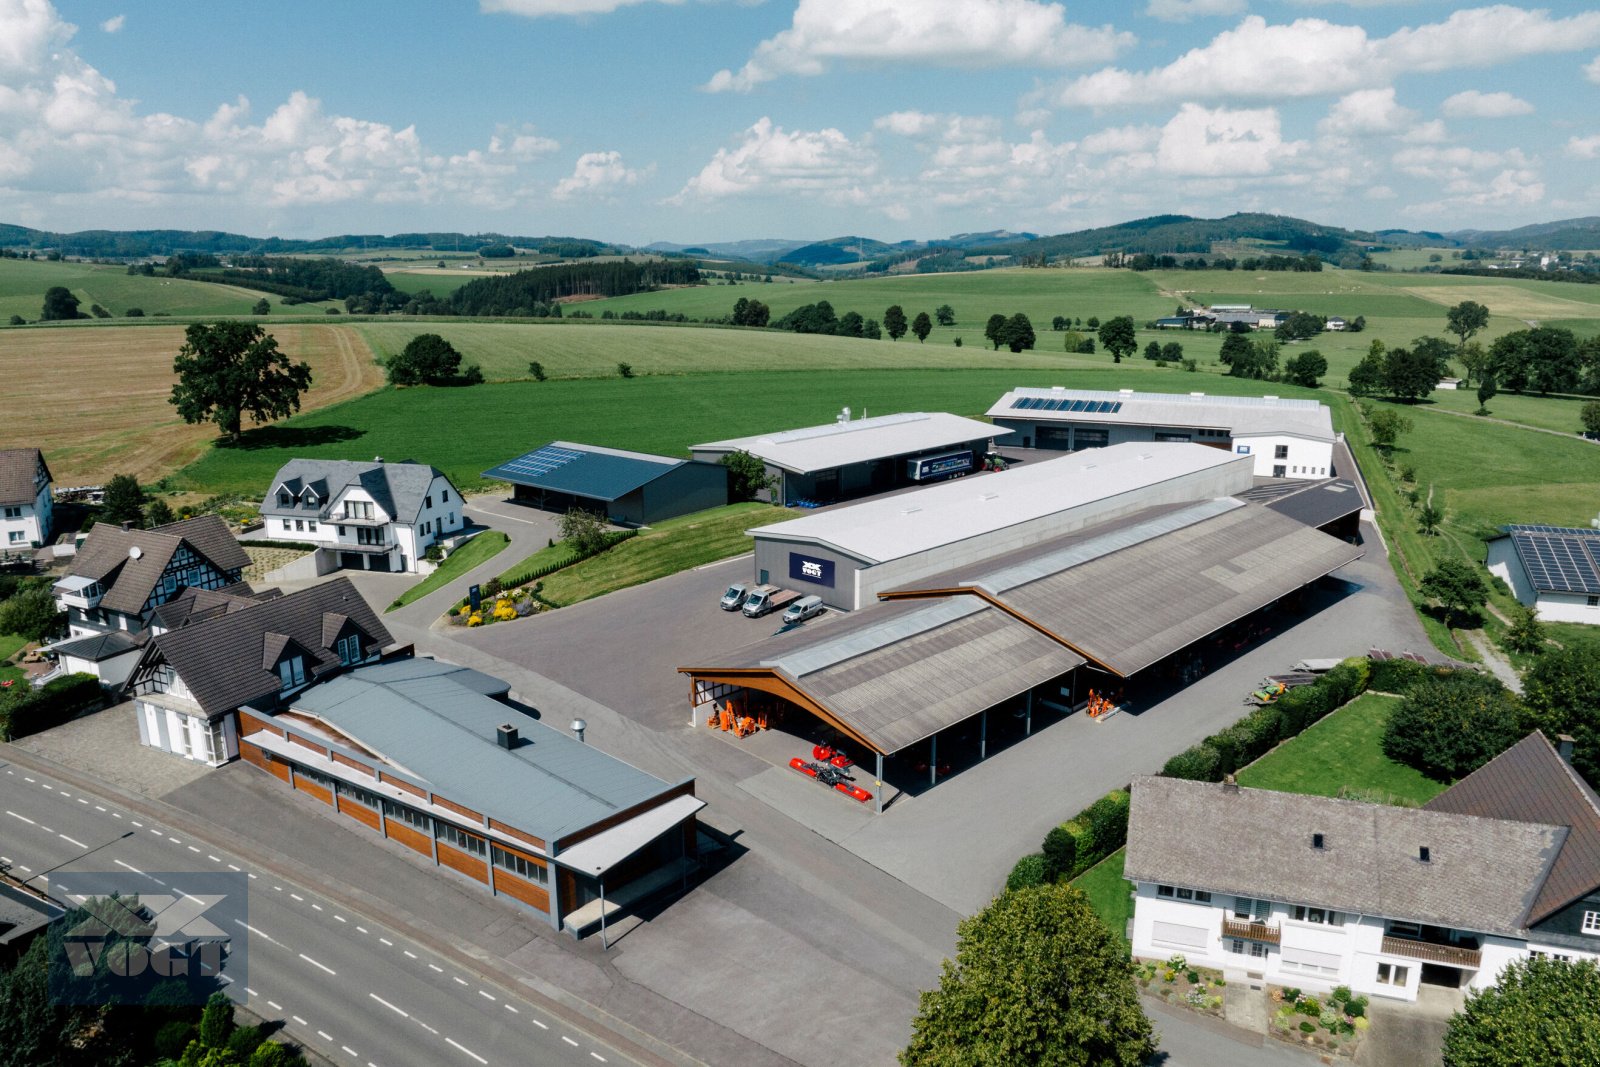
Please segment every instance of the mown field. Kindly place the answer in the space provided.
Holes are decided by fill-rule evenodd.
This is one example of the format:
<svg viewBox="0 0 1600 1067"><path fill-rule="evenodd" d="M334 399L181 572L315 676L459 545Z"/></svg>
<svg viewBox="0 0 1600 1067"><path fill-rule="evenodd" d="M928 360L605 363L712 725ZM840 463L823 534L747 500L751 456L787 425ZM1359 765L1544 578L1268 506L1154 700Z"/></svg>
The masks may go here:
<svg viewBox="0 0 1600 1067"><path fill-rule="evenodd" d="M55 286L66 286L81 301L80 313L88 315L92 304L98 303L120 320L129 308L141 308L148 316L162 313L177 316L247 315L256 302L266 295L276 312L280 307L276 296L232 286L186 279L127 275L125 267L60 261L0 259L0 324L17 314L32 323L40 317L44 291ZM296 309L302 313L309 311L321 314L321 304L304 304Z"/></svg>
<svg viewBox="0 0 1600 1067"><path fill-rule="evenodd" d="M0 331L0 394L4 414L0 421L0 447L39 446L45 453L57 485L103 483L116 473L128 473L151 483L200 456L216 435L213 427L184 425L168 401L173 382L172 361L183 341L183 328L174 324L86 328L18 328ZM321 325L273 325L272 332L285 352L312 365L313 387L302 403L309 410L365 394L382 385L382 374L363 338L352 328Z"/></svg>

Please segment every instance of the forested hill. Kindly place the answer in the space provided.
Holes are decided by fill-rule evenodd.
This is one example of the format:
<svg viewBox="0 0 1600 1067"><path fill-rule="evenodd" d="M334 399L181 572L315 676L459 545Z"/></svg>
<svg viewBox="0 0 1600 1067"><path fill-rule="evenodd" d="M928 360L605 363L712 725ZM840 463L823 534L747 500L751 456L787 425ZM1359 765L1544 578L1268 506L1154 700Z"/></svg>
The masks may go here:
<svg viewBox="0 0 1600 1067"><path fill-rule="evenodd" d="M53 250L69 256L121 258L161 257L186 252L218 254L272 254L332 252L353 249L428 249L433 251L473 253L486 246L507 245L565 258L582 258L619 251L618 247L588 238L515 236L493 233L432 232L387 235L367 234L344 234L305 240L250 236L222 231L142 230L89 230L65 234L0 223L0 247L22 250Z"/></svg>
<svg viewBox="0 0 1600 1067"><path fill-rule="evenodd" d="M1585 217L1530 225L1515 229L1499 231L1460 231L1446 235L1458 243L1483 248L1514 248L1531 247L1543 250L1583 250L1600 248L1600 216Z"/></svg>
<svg viewBox="0 0 1600 1067"><path fill-rule="evenodd" d="M1116 225L1039 238L1035 240L1003 243L969 249L968 254L1051 258L1095 255L1115 251L1158 254L1208 253L1213 243L1251 239L1283 243L1290 251L1336 253L1357 242L1375 243L1372 233L1342 229L1287 216L1241 213L1218 219L1204 219L1181 215L1160 215Z"/></svg>
<svg viewBox="0 0 1600 1067"><path fill-rule="evenodd" d="M650 291L666 285L693 285L701 279L699 269L692 261L670 260L639 263L623 260L598 263L557 265L527 270L504 276L479 278L460 287L449 298L450 309L456 314L474 316L525 316L546 313L545 309L559 299L578 296L607 297Z"/></svg>

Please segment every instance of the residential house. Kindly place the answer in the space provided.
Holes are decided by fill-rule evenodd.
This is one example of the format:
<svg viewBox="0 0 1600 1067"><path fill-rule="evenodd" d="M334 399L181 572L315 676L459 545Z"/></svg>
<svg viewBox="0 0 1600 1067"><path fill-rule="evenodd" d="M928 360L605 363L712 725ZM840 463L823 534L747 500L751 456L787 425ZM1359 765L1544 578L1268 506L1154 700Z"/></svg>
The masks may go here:
<svg viewBox="0 0 1600 1067"><path fill-rule="evenodd" d="M353 666L375 662L394 639L347 578L340 578L287 595L251 597L230 593L196 594L155 623L125 686L133 697L141 744L217 766L238 756L238 712L270 714L312 685Z"/></svg>
<svg viewBox="0 0 1600 1067"><path fill-rule="evenodd" d="M1600 797L1570 766L1570 739L1563 738L1560 753L1537 731L1419 809L1157 777L1141 777L1133 783L1125 876L1137 886L1132 940L1134 956L1162 959L1180 954L1192 963L1240 971L1263 981L1321 991L1343 984L1360 993L1414 1001L1422 984L1480 989L1494 984L1506 963L1534 955L1573 959L1600 957Z"/></svg>
<svg viewBox="0 0 1600 1067"><path fill-rule="evenodd" d="M1534 525L1511 525L1502 527L1502 534L1487 543L1487 568L1507 583L1520 603L1534 610L1540 620L1600 624L1600 529L1568 528Z"/></svg>
<svg viewBox="0 0 1600 1067"><path fill-rule="evenodd" d="M1330 316L1325 319L1324 326L1325 330L1332 332L1342 332L1347 330L1349 326L1348 321L1339 316Z"/></svg>
<svg viewBox="0 0 1600 1067"><path fill-rule="evenodd" d="M0 552L35 548L47 543L52 535L52 477L41 451L35 448L0 449Z"/></svg>
<svg viewBox="0 0 1600 1067"><path fill-rule="evenodd" d="M319 575L338 569L413 572L430 545L462 530L466 522L460 493L438 468L413 462L384 463L380 457L371 462L307 459L292 460L279 469L260 507L268 537L316 544L315 573Z"/></svg>

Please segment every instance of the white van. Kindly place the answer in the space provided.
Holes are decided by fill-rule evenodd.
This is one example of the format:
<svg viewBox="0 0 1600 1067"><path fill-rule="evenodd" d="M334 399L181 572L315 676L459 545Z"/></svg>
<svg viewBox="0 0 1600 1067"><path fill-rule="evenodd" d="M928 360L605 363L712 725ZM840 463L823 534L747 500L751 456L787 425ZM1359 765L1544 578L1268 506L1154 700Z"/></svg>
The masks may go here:
<svg viewBox="0 0 1600 1067"><path fill-rule="evenodd" d="M782 617L782 623L787 624L797 623L817 616L823 613L825 608L820 596L812 595L803 597L787 608Z"/></svg>

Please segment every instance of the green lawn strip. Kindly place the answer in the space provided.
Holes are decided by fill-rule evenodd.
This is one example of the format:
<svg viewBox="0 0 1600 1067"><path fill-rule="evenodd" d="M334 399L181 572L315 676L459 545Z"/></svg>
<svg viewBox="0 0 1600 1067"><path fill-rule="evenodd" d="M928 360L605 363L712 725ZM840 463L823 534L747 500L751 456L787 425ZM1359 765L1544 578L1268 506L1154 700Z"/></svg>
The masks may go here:
<svg viewBox="0 0 1600 1067"><path fill-rule="evenodd" d="M28 643L28 639L19 635L0 633L0 662L7 661L19 651Z"/></svg>
<svg viewBox="0 0 1600 1067"><path fill-rule="evenodd" d="M504 571L497 578L504 584L535 569L557 564L576 558L577 553L563 541L537 551Z"/></svg>
<svg viewBox="0 0 1600 1067"><path fill-rule="evenodd" d="M387 610L392 610L410 603L454 581L504 549L509 543L509 536L499 531L489 530L477 535L446 558L434 572L403 593Z"/></svg>
<svg viewBox="0 0 1600 1067"><path fill-rule="evenodd" d="M1114 935L1125 940L1128 922L1133 914L1132 885L1123 877L1125 849L1119 849L1105 859L1070 882L1086 894L1095 910Z"/></svg>
<svg viewBox="0 0 1600 1067"><path fill-rule="evenodd" d="M752 527L793 517L794 513L765 504L749 503L729 505L662 522L609 550L554 573L542 581L541 598L561 607L749 551L753 542L744 532Z"/></svg>
<svg viewBox="0 0 1600 1067"><path fill-rule="evenodd" d="M1368 692L1237 772L1237 781L1243 786L1322 796L1338 796L1344 790L1373 791L1397 801L1420 805L1445 789L1448 784L1433 781L1412 768L1389 759L1382 751L1381 739L1385 725L1402 698Z"/></svg>

